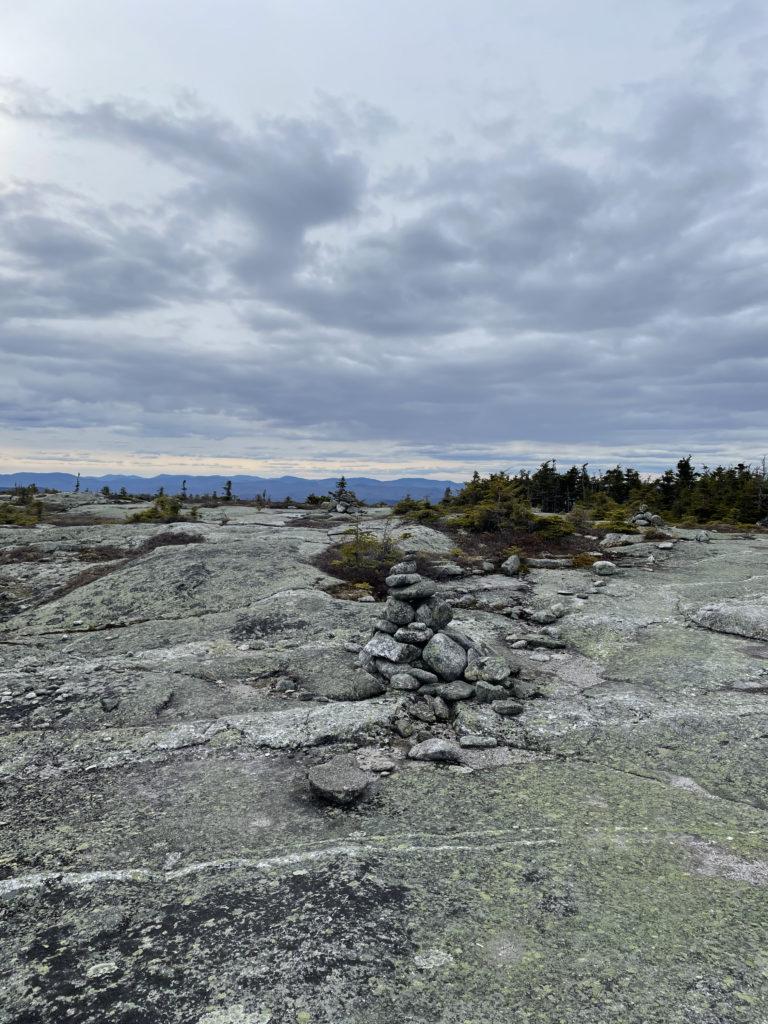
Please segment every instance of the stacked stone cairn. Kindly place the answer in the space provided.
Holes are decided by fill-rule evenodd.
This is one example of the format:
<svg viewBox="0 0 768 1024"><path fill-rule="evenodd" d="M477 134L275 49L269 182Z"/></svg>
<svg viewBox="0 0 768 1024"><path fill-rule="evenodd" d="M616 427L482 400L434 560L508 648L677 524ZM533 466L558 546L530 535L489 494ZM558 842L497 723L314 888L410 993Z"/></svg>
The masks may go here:
<svg viewBox="0 0 768 1024"><path fill-rule="evenodd" d="M449 721L451 704L473 698L491 705L500 715L518 715L524 706L511 699L510 689L519 670L504 659L487 652L460 631L450 626L453 616L452 607L437 594L437 583L416 573L416 561L406 560L393 566L386 580L388 595L383 616L374 622L372 638L360 653L360 662L368 672L383 679L390 690L412 692L415 697L432 697L437 720Z"/></svg>
<svg viewBox="0 0 768 1024"><path fill-rule="evenodd" d="M650 512L647 505L642 504L639 508L637 513L629 520L630 524L642 527L647 527L664 528L665 524L663 519L659 516Z"/></svg>

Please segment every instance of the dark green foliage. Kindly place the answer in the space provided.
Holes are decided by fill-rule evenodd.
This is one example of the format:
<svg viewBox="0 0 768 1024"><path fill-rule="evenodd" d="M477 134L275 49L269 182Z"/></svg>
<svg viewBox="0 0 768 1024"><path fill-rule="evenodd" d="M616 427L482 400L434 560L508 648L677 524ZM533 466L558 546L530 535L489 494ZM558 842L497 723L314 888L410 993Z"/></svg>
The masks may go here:
<svg viewBox="0 0 768 1024"><path fill-rule="evenodd" d="M408 494L395 505L393 510L395 514L401 516L410 521L424 523L435 522L442 518L444 509L433 506L428 497L422 500L415 500Z"/></svg>
<svg viewBox="0 0 768 1024"><path fill-rule="evenodd" d="M232 501L232 480L227 480L225 484L223 500L228 502Z"/></svg>
<svg viewBox="0 0 768 1024"><path fill-rule="evenodd" d="M128 516L126 521L133 522L162 522L167 523L179 521L182 503L180 497L173 497L162 494L158 494L152 507Z"/></svg>
<svg viewBox="0 0 768 1024"><path fill-rule="evenodd" d="M453 520L455 524L469 530L479 532L492 532L508 528L527 529L535 519L525 498L524 484L519 479L511 478L504 470L483 479L476 471L473 477L451 501L451 507L460 511L460 515Z"/></svg>
<svg viewBox="0 0 768 1024"><path fill-rule="evenodd" d="M0 503L0 524L4 525L27 526L34 526L41 520L44 510L43 503L30 497L27 501L14 501Z"/></svg>

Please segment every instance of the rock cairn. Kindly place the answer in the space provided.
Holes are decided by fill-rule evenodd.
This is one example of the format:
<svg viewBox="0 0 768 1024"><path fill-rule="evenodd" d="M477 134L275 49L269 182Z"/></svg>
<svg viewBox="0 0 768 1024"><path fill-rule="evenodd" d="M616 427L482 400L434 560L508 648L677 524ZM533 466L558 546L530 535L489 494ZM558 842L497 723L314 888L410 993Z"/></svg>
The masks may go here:
<svg viewBox="0 0 768 1024"><path fill-rule="evenodd" d="M450 627L454 612L450 605L437 594L437 583L416 573L416 561L406 560L393 566L386 580L388 595L383 616L374 622L372 638L360 652L360 662L368 672L383 679L388 688L438 699L449 713L451 704L472 698L494 705L494 710L507 715L522 712L523 707L510 700L518 669L500 657L488 653L457 629ZM499 707L496 702L506 702L509 706Z"/></svg>
<svg viewBox="0 0 768 1024"><path fill-rule="evenodd" d="M665 524L663 519L659 515L651 513L646 504L641 504L637 513L628 521L630 524L642 527L647 527L664 528Z"/></svg>
<svg viewBox="0 0 768 1024"><path fill-rule="evenodd" d="M360 507L359 503L355 495L350 491L346 489L342 489L331 496L331 498L321 504L321 508L327 511L333 511L344 514L352 514L358 511Z"/></svg>

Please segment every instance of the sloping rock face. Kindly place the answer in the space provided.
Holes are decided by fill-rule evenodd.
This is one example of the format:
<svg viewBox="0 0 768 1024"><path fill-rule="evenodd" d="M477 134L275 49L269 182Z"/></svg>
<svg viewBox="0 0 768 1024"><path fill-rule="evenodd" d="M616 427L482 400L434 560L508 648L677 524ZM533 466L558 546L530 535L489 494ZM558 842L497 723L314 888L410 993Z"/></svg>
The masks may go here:
<svg viewBox="0 0 768 1024"><path fill-rule="evenodd" d="M399 601L402 621L385 637L420 652L417 662L377 656L372 675L356 657L396 605L338 600L323 591L332 581L310 563L346 520L330 513L325 530L302 525L301 516L237 507L223 526L215 509L197 526L103 525L0 530L0 671L0 930L0 1020L11 1024L116 1022L120 1024L453 1024L526 1021L548 1024L752 1024L768 1018L768 853L765 766L768 762L768 644L756 627L768 588L768 538L713 535L707 545L678 530L672 549L654 549L654 562L631 558L603 581L587 570L534 567L523 582L500 573L439 580L433 593ZM433 631L466 655L462 676L449 682L421 661ZM443 553L447 539L420 526L417 548ZM198 539L148 548L145 543L185 531ZM101 518L121 517L122 508L99 502ZM535 613L556 608L556 623L537 623ZM716 606L730 616L706 618Z"/></svg>

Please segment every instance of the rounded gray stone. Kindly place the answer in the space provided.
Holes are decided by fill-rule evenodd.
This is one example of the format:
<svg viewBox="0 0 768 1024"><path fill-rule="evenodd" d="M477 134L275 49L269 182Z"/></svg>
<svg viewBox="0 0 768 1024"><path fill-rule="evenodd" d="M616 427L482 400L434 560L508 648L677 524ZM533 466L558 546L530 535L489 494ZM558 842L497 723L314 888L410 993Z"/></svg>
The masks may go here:
<svg viewBox="0 0 768 1024"><path fill-rule="evenodd" d="M422 650L422 660L443 679L450 682L461 677L467 665L467 655L465 650L458 644L443 633L437 632Z"/></svg>
<svg viewBox="0 0 768 1024"><path fill-rule="evenodd" d="M309 786L313 793L325 801L341 806L351 805L365 795L371 780L367 774L345 761L335 760L311 768L308 773Z"/></svg>
<svg viewBox="0 0 768 1024"><path fill-rule="evenodd" d="M384 614L387 620L400 626L408 625L416 619L416 611L408 604L393 597L389 597L385 605Z"/></svg>

